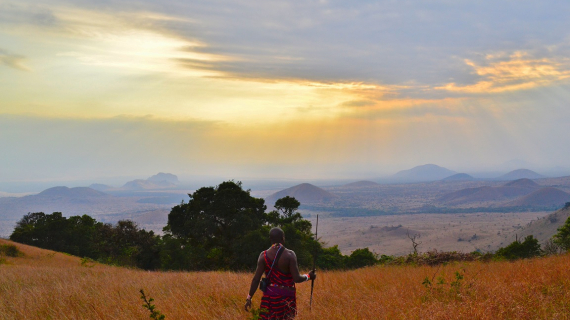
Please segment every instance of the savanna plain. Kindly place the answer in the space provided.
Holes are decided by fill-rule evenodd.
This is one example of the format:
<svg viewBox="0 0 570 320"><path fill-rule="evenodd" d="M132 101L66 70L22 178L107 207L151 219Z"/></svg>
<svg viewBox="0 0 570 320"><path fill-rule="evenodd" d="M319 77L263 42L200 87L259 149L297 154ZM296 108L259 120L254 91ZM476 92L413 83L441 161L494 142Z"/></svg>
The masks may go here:
<svg viewBox="0 0 570 320"><path fill-rule="evenodd" d="M440 266L376 266L350 271L319 272L315 285L312 309L309 308L310 284L298 284L298 319L570 319L570 254L505 262L483 262L451 263ZM17 257L3 257L0 266L0 313L4 319L149 319L149 313L142 305L139 290L144 289L146 294L155 299L154 304L168 319L249 319L252 315L242 310L252 274L229 272L150 272L98 264L60 253L1 240L0 245L15 245L24 255ZM260 292L253 299L254 306L259 306Z"/></svg>

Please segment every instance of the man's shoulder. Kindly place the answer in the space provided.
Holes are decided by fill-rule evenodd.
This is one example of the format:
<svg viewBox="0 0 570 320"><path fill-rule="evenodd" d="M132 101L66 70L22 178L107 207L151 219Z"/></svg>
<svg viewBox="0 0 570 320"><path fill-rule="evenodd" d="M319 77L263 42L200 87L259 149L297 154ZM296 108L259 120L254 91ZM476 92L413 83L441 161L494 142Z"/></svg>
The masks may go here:
<svg viewBox="0 0 570 320"><path fill-rule="evenodd" d="M295 252L293 250L289 249L285 249L284 255L285 254L286 254L290 256L296 256Z"/></svg>

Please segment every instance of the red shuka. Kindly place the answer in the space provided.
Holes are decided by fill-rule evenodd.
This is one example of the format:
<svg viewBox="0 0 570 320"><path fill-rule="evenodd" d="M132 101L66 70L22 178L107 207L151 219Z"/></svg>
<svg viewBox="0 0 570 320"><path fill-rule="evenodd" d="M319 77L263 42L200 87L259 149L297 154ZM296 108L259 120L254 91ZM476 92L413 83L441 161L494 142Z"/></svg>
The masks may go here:
<svg viewBox="0 0 570 320"><path fill-rule="evenodd" d="M293 319L296 315L296 296L295 291L279 288L280 287L269 286L263 295L260 308L268 311L260 313L261 319L268 320L286 320ZM271 272L270 281L272 285L295 288L295 285L292 275L283 273L279 271L276 264ZM269 261L264 250L265 268L265 274L267 275L271 269L273 261Z"/></svg>

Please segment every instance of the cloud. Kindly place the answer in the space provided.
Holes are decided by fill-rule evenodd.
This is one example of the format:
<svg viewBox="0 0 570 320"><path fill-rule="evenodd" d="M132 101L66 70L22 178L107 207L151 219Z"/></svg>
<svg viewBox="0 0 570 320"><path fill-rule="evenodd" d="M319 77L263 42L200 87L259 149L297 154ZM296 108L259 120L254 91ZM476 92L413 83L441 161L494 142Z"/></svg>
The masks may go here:
<svg viewBox="0 0 570 320"><path fill-rule="evenodd" d="M504 59L502 54L488 54L483 64L480 65L466 58L465 63L472 67L481 80L474 84L470 85L459 86L454 83L449 83L444 86L434 88L435 89L466 93L494 93L532 89L537 87L550 85L570 78L570 63L567 61L558 61L545 58L532 58L527 52L516 52Z"/></svg>
<svg viewBox="0 0 570 320"><path fill-rule="evenodd" d="M4 50L0 49L0 64L19 70L24 71L32 71L32 70L27 64L27 58L24 56L15 54L11 54Z"/></svg>

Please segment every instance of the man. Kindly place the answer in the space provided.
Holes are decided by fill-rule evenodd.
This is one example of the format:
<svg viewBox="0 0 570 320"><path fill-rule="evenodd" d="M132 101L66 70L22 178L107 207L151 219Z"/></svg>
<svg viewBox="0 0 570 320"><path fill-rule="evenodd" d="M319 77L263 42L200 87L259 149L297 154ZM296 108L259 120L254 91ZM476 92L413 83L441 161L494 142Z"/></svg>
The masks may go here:
<svg viewBox="0 0 570 320"><path fill-rule="evenodd" d="M251 306L251 299L258 287L263 273L270 279L270 283L263 295L260 308L263 312L260 313L261 319L281 320L285 320L293 319L296 314L296 292L295 283L298 283L316 279L316 275L314 270L307 274L301 275L298 268L297 258L294 251L286 249L283 245L285 241L285 236L283 230L279 228L271 228L269 236L272 244L271 248L262 252L258 258L257 267L245 304L245 310L248 311ZM273 263L279 252L282 252L280 258L275 264Z"/></svg>

